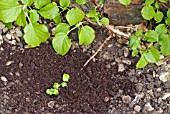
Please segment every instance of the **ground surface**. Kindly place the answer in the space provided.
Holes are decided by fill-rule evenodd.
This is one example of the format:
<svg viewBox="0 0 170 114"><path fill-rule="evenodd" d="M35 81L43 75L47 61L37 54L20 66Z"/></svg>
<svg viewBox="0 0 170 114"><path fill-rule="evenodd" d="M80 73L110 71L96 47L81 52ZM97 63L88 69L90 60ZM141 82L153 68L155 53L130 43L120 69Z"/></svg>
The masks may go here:
<svg viewBox="0 0 170 114"><path fill-rule="evenodd" d="M26 114L46 113L78 114L135 114L139 113L148 114L146 113L157 114L161 113L166 114L170 113L170 98L163 100L162 98L164 94L170 92L169 81L165 83L161 82L158 78L163 69L165 73L169 71L167 64L159 68L153 65L149 65L143 70L135 68L136 58L132 58L129 54L126 57L124 45L118 45L115 40L117 38L111 40L107 44L94 60L90 62L88 66L81 71L80 70L85 62L100 45L103 40L107 37L106 33L102 33L98 30L95 42L90 46L83 46L79 47L75 42L70 51L66 56L62 57L55 53L49 42L43 43L40 47L32 49L26 49L21 46L15 45L11 45L5 37L7 33L11 33L10 30L5 32L1 32L4 41L1 45L0 58L0 74L1 78L0 87L0 114L10 114L14 113L19 114L24 113ZM50 96L45 93L46 88L51 88L54 82L61 82L62 73L66 73L70 74L71 78L68 83L68 87L60 89L60 96Z"/></svg>

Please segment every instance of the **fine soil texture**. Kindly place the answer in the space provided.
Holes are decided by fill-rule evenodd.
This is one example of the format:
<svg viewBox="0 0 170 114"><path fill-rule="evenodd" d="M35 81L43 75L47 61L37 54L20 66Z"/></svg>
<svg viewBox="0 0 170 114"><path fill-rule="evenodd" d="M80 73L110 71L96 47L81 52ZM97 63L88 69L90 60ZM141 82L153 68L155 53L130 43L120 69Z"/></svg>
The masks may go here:
<svg viewBox="0 0 170 114"><path fill-rule="evenodd" d="M109 101L109 97L117 94L119 89L123 90L123 95L130 94L132 97L134 93L134 84L120 74L120 78L112 77L112 74L117 74L117 65L113 65L111 69L106 68L106 66L110 61L100 61L96 60L95 62L91 61L88 66L81 71L80 70L85 62L89 57L80 49L71 50L67 55L63 57L57 54L52 48L50 44L44 44L37 48L31 49L23 49L17 46L13 46L3 42L2 46L4 50L1 52L0 61L0 76L4 76L8 79L7 86L2 83L0 83L1 96L6 96L6 99L1 99L1 103L0 112L4 114L11 113L19 113L17 114L26 113L34 114L37 113L59 113L78 114L82 113L101 114L106 113L109 109L110 102ZM45 93L46 88L51 88L54 82L61 82L61 78L63 73L68 73L71 77L68 83L68 87L64 88L60 88L60 95L56 96L50 96ZM116 108L117 102L112 102L112 103Z"/></svg>

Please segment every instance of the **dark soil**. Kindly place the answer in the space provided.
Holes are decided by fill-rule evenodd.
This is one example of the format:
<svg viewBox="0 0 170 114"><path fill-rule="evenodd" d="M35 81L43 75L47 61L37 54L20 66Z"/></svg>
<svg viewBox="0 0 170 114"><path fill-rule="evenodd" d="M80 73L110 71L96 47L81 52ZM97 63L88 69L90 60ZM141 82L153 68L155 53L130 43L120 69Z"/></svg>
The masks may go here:
<svg viewBox="0 0 170 114"><path fill-rule="evenodd" d="M107 113L110 104L117 106L116 102L111 102L106 98L113 97L117 93L119 89L123 90L123 94L130 94L133 98L134 88L133 84L121 74L119 78L111 78L111 74L117 74L117 65L113 66L111 69L107 69L106 66L110 61L101 61L91 62L82 72L80 70L85 62L89 57L84 52L83 54L82 49L78 49L69 52L66 56L62 57L55 53L50 44L44 44L37 48L31 49L26 49L22 50L22 48L14 46L4 43L3 45L4 51L0 53L0 76L5 76L8 80L8 84L4 87L4 83L0 83L0 87L3 92L1 95L6 95L7 99L1 105L1 112L5 114L10 113L15 113L19 114L24 113L34 114L39 113L58 113L79 114L83 113L84 114L88 113L95 114L102 114ZM46 88L51 88L54 82L61 82L62 73L66 73L70 74L71 78L68 83L68 87L59 89L61 95L57 96L50 96L45 93ZM9 61L14 61L10 66L4 65Z"/></svg>

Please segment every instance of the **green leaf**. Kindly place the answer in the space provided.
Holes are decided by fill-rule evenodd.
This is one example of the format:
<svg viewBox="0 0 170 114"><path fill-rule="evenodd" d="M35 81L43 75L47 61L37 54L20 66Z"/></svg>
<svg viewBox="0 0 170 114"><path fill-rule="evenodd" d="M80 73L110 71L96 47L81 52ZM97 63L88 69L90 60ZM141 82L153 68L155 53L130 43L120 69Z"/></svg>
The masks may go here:
<svg viewBox="0 0 170 114"><path fill-rule="evenodd" d="M164 16L162 12L158 11L157 11L154 16L154 18L156 22L157 23L161 22Z"/></svg>
<svg viewBox="0 0 170 114"><path fill-rule="evenodd" d="M168 16L170 19L170 8L168 8L167 14L167 18Z"/></svg>
<svg viewBox="0 0 170 114"><path fill-rule="evenodd" d="M24 26L22 27L26 26L26 16L23 10L22 10L18 17L17 18L16 23L20 26Z"/></svg>
<svg viewBox="0 0 170 114"><path fill-rule="evenodd" d="M169 1L167 0L160 0L160 2L167 3Z"/></svg>
<svg viewBox="0 0 170 114"><path fill-rule="evenodd" d="M36 23L39 19L39 15L36 10L30 10L29 14L30 12L30 19L32 23Z"/></svg>
<svg viewBox="0 0 170 114"><path fill-rule="evenodd" d="M81 4L86 4L86 0L76 0L76 3Z"/></svg>
<svg viewBox="0 0 170 114"><path fill-rule="evenodd" d="M93 29L94 28L92 28L89 26L86 26L82 27L79 31L79 44L82 45L84 44L85 45L91 44L93 41L95 37L95 33Z"/></svg>
<svg viewBox="0 0 170 114"><path fill-rule="evenodd" d="M131 0L119 0L120 3L127 6L128 5L131 3Z"/></svg>
<svg viewBox="0 0 170 114"><path fill-rule="evenodd" d="M138 50L133 50L132 52L132 56L136 56L139 52Z"/></svg>
<svg viewBox="0 0 170 114"><path fill-rule="evenodd" d="M63 33L59 32L61 33L57 33L53 39L52 42L53 47L56 52L63 56L68 52L71 46L71 39L68 38L67 34L62 32Z"/></svg>
<svg viewBox="0 0 170 114"><path fill-rule="evenodd" d="M58 95L59 93L60 92L56 89L54 89L50 88L52 89L47 89L46 92L46 94L51 95Z"/></svg>
<svg viewBox="0 0 170 114"><path fill-rule="evenodd" d="M0 0L0 20L4 22L5 23L7 23L15 21L21 12L21 7L18 2L17 0Z"/></svg>
<svg viewBox="0 0 170 114"><path fill-rule="evenodd" d="M66 87L67 85L67 83L66 82L62 82L61 85L62 87Z"/></svg>
<svg viewBox="0 0 170 114"><path fill-rule="evenodd" d="M77 8L73 8L67 12L66 17L66 18L68 22L71 26L77 24L77 23L82 21L85 15L80 9L76 7Z"/></svg>
<svg viewBox="0 0 170 114"><path fill-rule="evenodd" d="M160 39L159 44L162 46L160 48L163 55L166 56L170 55L170 33L169 35L165 34L161 34L160 37L159 41Z"/></svg>
<svg viewBox="0 0 170 114"><path fill-rule="evenodd" d="M24 38L25 42L32 47L35 47L40 45L40 43L45 42L50 36L49 31L48 33L48 28L44 25L42 24L35 23L27 25L24 29L24 34L25 32Z"/></svg>
<svg viewBox="0 0 170 114"><path fill-rule="evenodd" d="M145 58L148 62L155 63L159 61L160 57L159 51L153 46L151 46L147 52L143 54Z"/></svg>
<svg viewBox="0 0 170 114"><path fill-rule="evenodd" d="M60 84L56 82L56 83L53 84L53 88L56 89L58 89L60 86Z"/></svg>
<svg viewBox="0 0 170 114"><path fill-rule="evenodd" d="M142 15L143 18L147 20L150 20L154 17L155 13L154 7L150 5L147 5L143 7L141 11Z"/></svg>
<svg viewBox="0 0 170 114"><path fill-rule="evenodd" d="M34 4L37 9L39 9L48 4L51 3L51 0L34 0Z"/></svg>
<svg viewBox="0 0 170 114"><path fill-rule="evenodd" d="M96 8L94 8L94 9L86 14L86 15L88 18L92 18L91 21L96 22L97 22L98 24L100 15L97 11L96 13Z"/></svg>
<svg viewBox="0 0 170 114"><path fill-rule="evenodd" d="M168 25L169 27L170 23L170 17L166 18L165 22L167 26Z"/></svg>
<svg viewBox="0 0 170 114"><path fill-rule="evenodd" d="M157 32L153 30L150 30L146 32L145 35L144 39L148 41L149 42L157 42L158 40L158 33Z"/></svg>
<svg viewBox="0 0 170 114"><path fill-rule="evenodd" d="M47 19L53 19L58 15L59 11L59 9L56 3L54 2L53 2L49 4L39 10L39 12L41 15L42 16Z"/></svg>
<svg viewBox="0 0 170 114"><path fill-rule="evenodd" d="M155 30L159 35L167 33L167 28L165 24L159 24L155 29Z"/></svg>
<svg viewBox="0 0 170 114"><path fill-rule="evenodd" d="M157 9L159 8L161 4L160 3L156 1L155 6L156 10Z"/></svg>
<svg viewBox="0 0 170 114"><path fill-rule="evenodd" d="M68 82L69 78L70 80L70 75L65 73L64 72L62 80L65 82Z"/></svg>
<svg viewBox="0 0 170 114"><path fill-rule="evenodd" d="M148 61L146 61L145 57L144 59L144 55L141 55L141 57L137 64L136 65L137 68L144 68L148 63Z"/></svg>
<svg viewBox="0 0 170 114"><path fill-rule="evenodd" d="M143 31L141 30L137 30L135 33L135 35L140 37L143 36Z"/></svg>
<svg viewBox="0 0 170 114"><path fill-rule="evenodd" d="M22 2L23 3L28 6L32 6L30 5L35 1L33 0L21 0Z"/></svg>
<svg viewBox="0 0 170 114"><path fill-rule="evenodd" d="M100 20L101 24L105 25L109 25L109 19L104 17L105 18L103 18Z"/></svg>
<svg viewBox="0 0 170 114"><path fill-rule="evenodd" d="M70 25L66 23L59 23L56 28L55 31L56 34L62 32L67 34L68 33L70 29Z"/></svg>
<svg viewBox="0 0 170 114"><path fill-rule="evenodd" d="M146 5L150 5L154 3L155 0L146 0L145 3Z"/></svg>
<svg viewBox="0 0 170 114"><path fill-rule="evenodd" d="M8 29L12 28L12 22L8 23L4 23L4 24Z"/></svg>
<svg viewBox="0 0 170 114"><path fill-rule="evenodd" d="M94 9L86 14L86 15L88 18L93 17L97 17L98 13L96 12L96 8L94 8Z"/></svg>
<svg viewBox="0 0 170 114"><path fill-rule="evenodd" d="M66 8L67 7L70 5L70 0L60 0L60 4L61 6Z"/></svg>
<svg viewBox="0 0 170 114"><path fill-rule="evenodd" d="M131 50L135 50L140 47L140 39L135 36L131 36L129 39L129 46Z"/></svg>
<svg viewBox="0 0 170 114"><path fill-rule="evenodd" d="M58 15L52 20L57 24L61 23L61 20L60 13L56 14Z"/></svg>

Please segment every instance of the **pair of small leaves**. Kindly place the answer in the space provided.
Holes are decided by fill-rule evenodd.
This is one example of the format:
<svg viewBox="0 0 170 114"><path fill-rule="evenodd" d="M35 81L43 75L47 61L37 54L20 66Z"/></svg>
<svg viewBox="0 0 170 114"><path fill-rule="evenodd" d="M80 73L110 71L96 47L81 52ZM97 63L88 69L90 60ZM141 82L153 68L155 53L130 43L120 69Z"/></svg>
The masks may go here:
<svg viewBox="0 0 170 114"><path fill-rule="evenodd" d="M143 51L141 55L141 57L137 64L136 65L137 68L144 68L150 61L150 63L154 63L158 62L160 58L160 54L158 50L153 46L151 46L148 51Z"/></svg>
<svg viewBox="0 0 170 114"><path fill-rule="evenodd" d="M68 82L70 78L69 74L64 73L62 78L63 82L60 84L57 82L53 84L53 88L47 89L46 92L48 95L59 95L59 91L58 90L60 86L65 87L67 86L67 82Z"/></svg>
<svg viewBox="0 0 170 114"><path fill-rule="evenodd" d="M71 40L68 36L68 34L70 30L70 25L69 25L65 23L60 23L56 28L56 34L54 38L53 39L52 43L54 50L58 53L63 56L68 52L71 46ZM92 42L94 39L95 38L94 31L91 27L87 26L83 26L79 31L78 34L79 32L79 44L81 45L85 44L83 45L87 45L91 43L92 43Z"/></svg>
<svg viewBox="0 0 170 114"><path fill-rule="evenodd" d="M156 23L160 23L164 17L164 14L160 11L156 10L158 11L155 12L155 8L157 9L161 6L159 4L157 1L156 3L155 0L146 0L145 3L146 4L142 9L141 14L142 12L142 17L147 20L151 20L153 17L154 19L156 22ZM151 5L155 2L155 6L156 7L153 6Z"/></svg>
<svg viewBox="0 0 170 114"><path fill-rule="evenodd" d="M92 21L96 22L100 25L103 25L101 24L105 25L109 25L109 19L104 17L102 19L99 13L97 11L96 13L96 8L94 9L86 14L86 15L89 19L90 17ZM101 19L100 20L100 18L101 18Z"/></svg>
<svg viewBox="0 0 170 114"><path fill-rule="evenodd" d="M70 0L60 0L60 5L65 8L69 6L70 4ZM76 0L76 3L81 4L85 4L86 2L86 0Z"/></svg>

